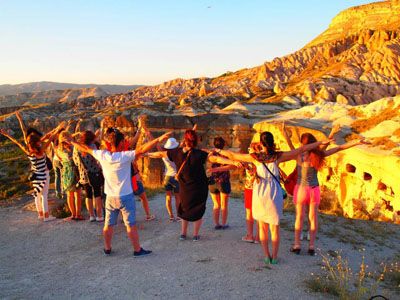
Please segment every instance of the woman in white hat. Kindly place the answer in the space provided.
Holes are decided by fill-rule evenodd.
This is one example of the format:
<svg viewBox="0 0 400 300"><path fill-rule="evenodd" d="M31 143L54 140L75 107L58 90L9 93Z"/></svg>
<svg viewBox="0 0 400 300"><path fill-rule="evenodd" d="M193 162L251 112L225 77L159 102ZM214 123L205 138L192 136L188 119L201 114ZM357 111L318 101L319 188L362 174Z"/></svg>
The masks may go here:
<svg viewBox="0 0 400 300"><path fill-rule="evenodd" d="M164 186L166 193L166 208L169 215L169 221L175 221L177 220L174 215L172 208L172 196L174 193L175 199L175 204L176 212L178 211L179 203L180 202L179 197L179 182L174 178L177 172L175 163L168 159L166 150L170 150L178 148L179 144L175 138L169 138L166 142L163 147L158 146L159 152L152 152L145 155L151 158L161 158L163 161L165 166L164 179Z"/></svg>

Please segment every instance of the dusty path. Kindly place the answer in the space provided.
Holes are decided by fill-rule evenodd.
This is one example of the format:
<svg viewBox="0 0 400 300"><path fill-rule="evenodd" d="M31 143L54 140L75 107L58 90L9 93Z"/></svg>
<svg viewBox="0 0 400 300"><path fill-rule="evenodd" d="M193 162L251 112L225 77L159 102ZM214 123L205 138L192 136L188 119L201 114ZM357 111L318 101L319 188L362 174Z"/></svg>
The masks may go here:
<svg viewBox="0 0 400 300"><path fill-rule="evenodd" d="M113 243L114 254L109 258L102 255L102 246L101 225L87 222L70 222L59 220L49 223L38 222L35 213L23 210L19 207L0 208L0 287L0 298L21 298L28 299L49 298L72 299L76 298L105 299L113 298L132 299L175 298L180 299L299 299L326 298L326 296L307 292L303 282L304 278L320 269L320 257L299 256L291 255L288 250L292 241L292 232L289 225L293 218L292 214L286 212L281 236L280 265L265 268L262 262L260 245L244 243L240 240L245 230L243 204L238 200L231 200L229 220L230 229L223 231L214 231L211 219L212 202L208 203L205 220L201 233L201 241L197 242L190 240L182 242L178 240L180 223L171 223L167 221L162 195L157 195L149 203L158 220L144 223L143 211L137 201L139 225L143 227L140 231L142 246L155 252L150 256L138 259L133 258L131 248L126 237L124 227L119 225L115 232ZM335 250L341 248L350 255L359 256L353 245L345 245L322 235L317 244L324 250ZM385 253L388 257L392 254L389 245ZM380 249L376 249L377 255L384 257ZM392 252L400 251L396 247Z"/></svg>

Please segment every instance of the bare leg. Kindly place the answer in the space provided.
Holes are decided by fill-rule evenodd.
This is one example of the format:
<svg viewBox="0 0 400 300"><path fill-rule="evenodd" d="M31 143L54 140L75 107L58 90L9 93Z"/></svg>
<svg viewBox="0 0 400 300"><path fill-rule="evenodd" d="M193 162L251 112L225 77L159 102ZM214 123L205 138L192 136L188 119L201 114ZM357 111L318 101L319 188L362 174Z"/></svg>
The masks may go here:
<svg viewBox="0 0 400 300"><path fill-rule="evenodd" d="M174 213L173 215L171 200L172 196L172 192L170 191L166 191L166 208L170 218L174 218Z"/></svg>
<svg viewBox="0 0 400 300"><path fill-rule="evenodd" d="M86 205L86 207L89 213L90 217L94 217L93 203L93 199L87 198L85 199Z"/></svg>
<svg viewBox="0 0 400 300"><path fill-rule="evenodd" d="M269 251L268 242L268 230L269 226L268 223L265 223L261 221L259 221L259 230L260 242L262 249L264 253L265 258L268 258L268 260L271 256Z"/></svg>
<svg viewBox="0 0 400 300"><path fill-rule="evenodd" d="M97 215L97 217L102 217L103 212L103 208L102 201L101 197L96 197L95 199L95 203Z"/></svg>
<svg viewBox="0 0 400 300"><path fill-rule="evenodd" d="M188 223L188 221L182 219L181 226L181 234L185 236L187 235Z"/></svg>
<svg viewBox="0 0 400 300"><path fill-rule="evenodd" d="M295 233L294 248L300 248L301 246L300 235L302 231L302 228L304 216L304 205L302 204L297 203L296 206L296 212L295 229Z"/></svg>
<svg viewBox="0 0 400 300"><path fill-rule="evenodd" d="M81 189L77 189L74 194L75 194L75 204L76 212L76 216L81 216L81 209L82 205L81 194Z"/></svg>
<svg viewBox="0 0 400 300"><path fill-rule="evenodd" d="M149 207L149 203L145 192L143 192L143 193L139 195L140 200L141 198L142 205L146 215L146 217L150 217L151 215Z"/></svg>
<svg viewBox="0 0 400 300"><path fill-rule="evenodd" d="M273 259L277 259L279 249L280 239L280 226L278 225L272 225L270 226L271 232L272 250L272 257Z"/></svg>
<svg viewBox="0 0 400 300"><path fill-rule="evenodd" d="M222 225L226 225L227 224L228 212L228 206L229 194L220 193L221 205L221 209Z"/></svg>
<svg viewBox="0 0 400 300"><path fill-rule="evenodd" d="M211 193L211 198L213 202L214 207L213 208L213 218L215 226L219 226L220 225L219 221L220 207L221 203L220 196L219 192L218 194L214 193Z"/></svg>
<svg viewBox="0 0 400 300"><path fill-rule="evenodd" d="M104 226L103 230L104 242L104 249L109 250L111 249L111 245L113 233L113 227L111 226Z"/></svg>
<svg viewBox="0 0 400 300"><path fill-rule="evenodd" d="M253 221L251 209L246 209L246 224L247 232L246 237L250 239L253 239L254 219Z"/></svg>
<svg viewBox="0 0 400 300"><path fill-rule="evenodd" d="M197 236L199 235L199 231L202 224L202 219L195 221L194 223L193 236Z"/></svg>
<svg viewBox="0 0 400 300"><path fill-rule="evenodd" d="M74 192L72 191L68 191L67 194L67 203L70 211L72 215L72 217L76 217L76 211L74 197Z"/></svg>
<svg viewBox="0 0 400 300"><path fill-rule="evenodd" d="M139 237L136 224L132 226L126 226L127 234L129 238L134 249L134 251L139 252L141 248L139 240Z"/></svg>
<svg viewBox="0 0 400 300"><path fill-rule="evenodd" d="M318 205L317 205L314 203L310 203L309 213L310 227L310 238L309 249L315 249L315 243L316 235L318 228Z"/></svg>

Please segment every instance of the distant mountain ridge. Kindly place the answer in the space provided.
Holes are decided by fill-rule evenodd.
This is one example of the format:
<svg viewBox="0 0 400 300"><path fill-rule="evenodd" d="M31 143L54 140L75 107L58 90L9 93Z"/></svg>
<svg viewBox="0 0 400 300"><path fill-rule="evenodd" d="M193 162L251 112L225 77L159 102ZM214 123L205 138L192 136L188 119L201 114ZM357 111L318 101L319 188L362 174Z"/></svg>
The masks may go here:
<svg viewBox="0 0 400 300"><path fill-rule="evenodd" d="M45 81L40 82L34 82L18 84L6 84L0 85L0 96L14 95L22 93L34 93L47 91L54 90L75 89L88 88L94 88L98 87L108 94L126 93L143 85L123 85L101 84L82 84L68 83L64 83Z"/></svg>

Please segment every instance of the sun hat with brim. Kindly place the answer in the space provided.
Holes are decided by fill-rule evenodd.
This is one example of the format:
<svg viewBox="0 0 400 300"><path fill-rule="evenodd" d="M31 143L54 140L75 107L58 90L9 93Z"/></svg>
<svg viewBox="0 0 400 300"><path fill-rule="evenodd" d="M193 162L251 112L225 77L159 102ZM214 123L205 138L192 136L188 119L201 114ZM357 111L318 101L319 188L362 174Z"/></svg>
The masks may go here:
<svg viewBox="0 0 400 300"><path fill-rule="evenodd" d="M179 144L175 138L169 138L166 142L164 146L165 149L169 150L177 148L179 145Z"/></svg>

